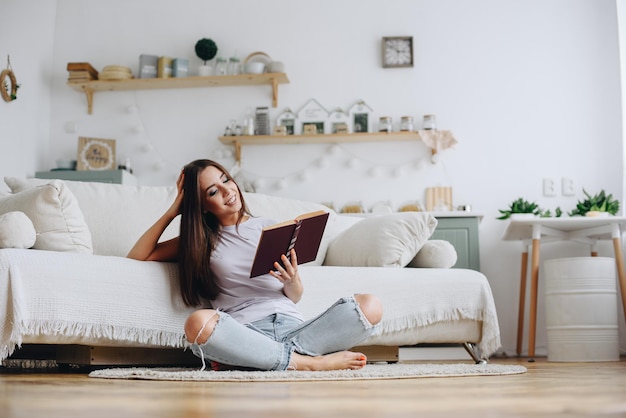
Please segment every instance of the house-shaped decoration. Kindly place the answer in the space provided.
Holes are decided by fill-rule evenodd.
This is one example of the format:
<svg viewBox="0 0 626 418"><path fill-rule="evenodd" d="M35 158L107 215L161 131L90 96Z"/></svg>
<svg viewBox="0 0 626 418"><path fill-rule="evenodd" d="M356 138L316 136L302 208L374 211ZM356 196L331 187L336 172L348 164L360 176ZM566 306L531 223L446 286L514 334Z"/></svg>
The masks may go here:
<svg viewBox="0 0 626 418"><path fill-rule="evenodd" d="M276 122L276 126L284 126L286 131L286 135L293 135L296 133L297 115L288 108L286 108L277 118Z"/></svg>
<svg viewBox="0 0 626 418"><path fill-rule="evenodd" d="M352 132L350 120L351 120L348 114L341 108L337 108L331 112L328 119L329 121L329 133L348 133Z"/></svg>
<svg viewBox="0 0 626 418"><path fill-rule="evenodd" d="M317 134L323 134L329 132L328 126L328 119L329 113L316 99L310 99L298 112L297 117L299 124L296 134L302 133L306 132L305 125L313 125Z"/></svg>
<svg viewBox="0 0 626 418"><path fill-rule="evenodd" d="M352 132L356 133L363 132L372 132L372 114L373 110L362 100L358 100L349 110L349 116L352 122Z"/></svg>

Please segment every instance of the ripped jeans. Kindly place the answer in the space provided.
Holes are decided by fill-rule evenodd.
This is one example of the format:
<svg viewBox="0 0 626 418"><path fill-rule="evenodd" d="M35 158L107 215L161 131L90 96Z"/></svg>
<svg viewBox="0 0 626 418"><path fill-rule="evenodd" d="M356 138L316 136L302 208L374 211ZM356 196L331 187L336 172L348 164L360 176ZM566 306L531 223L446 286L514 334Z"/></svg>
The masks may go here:
<svg viewBox="0 0 626 418"><path fill-rule="evenodd" d="M207 359L223 364L261 370L284 370L289 367L291 356L294 351L304 355L317 356L344 350L354 347L368 338L375 328L363 314L353 296L340 299L323 313L312 319L304 322L289 315L275 314L246 325L240 323L224 312L218 311L219 319L211 335L204 344L191 343L191 349L194 354L202 359Z"/></svg>

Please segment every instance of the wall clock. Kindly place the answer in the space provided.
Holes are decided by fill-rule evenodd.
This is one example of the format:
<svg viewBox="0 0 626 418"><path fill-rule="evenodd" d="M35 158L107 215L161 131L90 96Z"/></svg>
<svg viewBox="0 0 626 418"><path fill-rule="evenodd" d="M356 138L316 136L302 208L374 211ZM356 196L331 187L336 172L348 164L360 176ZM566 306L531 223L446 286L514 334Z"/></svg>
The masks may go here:
<svg viewBox="0 0 626 418"><path fill-rule="evenodd" d="M96 171L103 170L115 170L115 140L83 137L79 137L77 165L77 170L92 170Z"/></svg>
<svg viewBox="0 0 626 418"><path fill-rule="evenodd" d="M409 36L402 36L398 37L382 37L382 60L383 68L392 68L413 67L413 37Z"/></svg>

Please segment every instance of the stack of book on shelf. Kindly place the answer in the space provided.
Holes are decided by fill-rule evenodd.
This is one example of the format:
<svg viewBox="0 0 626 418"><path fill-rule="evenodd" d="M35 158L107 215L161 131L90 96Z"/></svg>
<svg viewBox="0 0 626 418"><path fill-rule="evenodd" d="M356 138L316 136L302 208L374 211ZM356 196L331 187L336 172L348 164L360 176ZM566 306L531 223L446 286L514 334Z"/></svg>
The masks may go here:
<svg viewBox="0 0 626 418"><path fill-rule="evenodd" d="M67 70L69 73L68 82L80 82L94 80L98 80L98 71L93 68L89 63L83 62L71 62L67 64Z"/></svg>

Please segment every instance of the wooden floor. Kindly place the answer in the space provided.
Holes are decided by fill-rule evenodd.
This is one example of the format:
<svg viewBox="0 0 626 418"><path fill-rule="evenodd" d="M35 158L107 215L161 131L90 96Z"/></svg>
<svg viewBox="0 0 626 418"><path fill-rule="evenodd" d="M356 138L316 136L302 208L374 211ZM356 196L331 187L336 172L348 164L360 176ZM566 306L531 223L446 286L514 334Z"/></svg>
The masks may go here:
<svg viewBox="0 0 626 418"><path fill-rule="evenodd" d="M230 383L139 381L111 380L89 378L85 371L66 373L14 372L9 369L0 369L0 418L27 417L66 418L71 417L106 418L139 417L270 417L275 418L290 417L428 417L459 416L464 417L593 416L626 417L626 357L619 362L587 363L555 363L539 358L533 364L522 358L492 359L493 364L521 364L529 369L524 375L333 382L267 383Z"/></svg>

